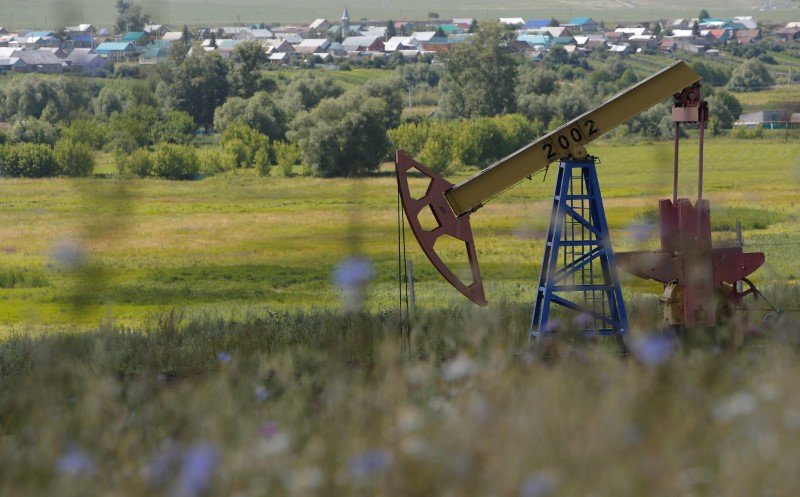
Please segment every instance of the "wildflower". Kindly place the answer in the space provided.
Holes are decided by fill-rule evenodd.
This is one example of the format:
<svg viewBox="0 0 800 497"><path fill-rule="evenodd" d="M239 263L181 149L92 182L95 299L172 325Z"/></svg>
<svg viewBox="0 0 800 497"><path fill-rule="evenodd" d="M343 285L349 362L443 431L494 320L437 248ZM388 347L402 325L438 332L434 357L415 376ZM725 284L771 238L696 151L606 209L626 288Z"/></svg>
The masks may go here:
<svg viewBox="0 0 800 497"><path fill-rule="evenodd" d="M443 365L442 368L443 377L449 381L456 381L472 374L476 369L475 363L467 357L463 355L459 355L459 356Z"/></svg>
<svg viewBox="0 0 800 497"><path fill-rule="evenodd" d="M519 494L520 497L545 497L553 494L556 488L557 483L553 477L543 473L538 473L527 478L520 487Z"/></svg>
<svg viewBox="0 0 800 497"><path fill-rule="evenodd" d="M367 284L374 276L374 270L371 262L364 257L352 256L345 259L336 266L333 275L334 284L343 292L344 303L347 310L354 311L360 309L364 298L364 291Z"/></svg>
<svg viewBox="0 0 800 497"><path fill-rule="evenodd" d="M71 269L78 268L83 265L85 258L85 251L83 247L79 242L72 240L63 240L56 243L53 247L51 253L51 258L57 266L63 269Z"/></svg>
<svg viewBox="0 0 800 497"><path fill-rule="evenodd" d="M228 364L232 361L232 357L229 353L225 352L219 352L216 357L219 362L223 364Z"/></svg>
<svg viewBox="0 0 800 497"><path fill-rule="evenodd" d="M281 454L285 453L290 447L290 438L288 434L279 430L278 426L273 423L264 423L260 429L261 439L258 443L258 451L260 455L264 457Z"/></svg>
<svg viewBox="0 0 800 497"><path fill-rule="evenodd" d="M55 466L56 472L72 476L90 475L94 473L95 464L92 458L82 450L72 445L57 461Z"/></svg>
<svg viewBox="0 0 800 497"><path fill-rule="evenodd" d="M179 477L173 494L177 497L198 497L206 493L211 484L213 473L218 463L220 456L218 448L214 445L207 443L201 443L189 448L184 454L181 466Z"/></svg>
<svg viewBox="0 0 800 497"><path fill-rule="evenodd" d="M640 361L646 365L653 366L658 366L667 362L673 354L676 348L676 343L675 339L667 336L656 334L651 334L638 339L634 344L633 348L634 356Z"/></svg>
<svg viewBox="0 0 800 497"><path fill-rule="evenodd" d="M269 422L262 424L260 431L261 436L265 438L270 438L275 435L278 431L278 426L274 423Z"/></svg>
<svg viewBox="0 0 800 497"><path fill-rule="evenodd" d="M751 394L747 392L739 392L715 404L712 409L712 414L715 419L719 421L729 421L737 417L750 414L756 410L757 404L756 398Z"/></svg>
<svg viewBox="0 0 800 497"><path fill-rule="evenodd" d="M262 385L259 385L254 388L254 394L257 400L261 402L265 401L269 398L270 394L268 390Z"/></svg>
<svg viewBox="0 0 800 497"><path fill-rule="evenodd" d="M375 475L380 475L387 471L390 467L392 463L392 457L390 453L383 449L376 449L359 454L350 459L348 467L351 476L358 478L363 478Z"/></svg>

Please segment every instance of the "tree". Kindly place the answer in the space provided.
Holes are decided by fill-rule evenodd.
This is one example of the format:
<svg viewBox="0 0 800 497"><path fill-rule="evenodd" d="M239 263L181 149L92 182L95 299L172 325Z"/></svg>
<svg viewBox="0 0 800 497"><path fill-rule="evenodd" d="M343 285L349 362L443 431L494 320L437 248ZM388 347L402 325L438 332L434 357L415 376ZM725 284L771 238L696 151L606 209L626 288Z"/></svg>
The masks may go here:
<svg viewBox="0 0 800 497"><path fill-rule="evenodd" d="M550 27L558 27L559 25L559 21L555 18L551 18L547 26Z"/></svg>
<svg viewBox="0 0 800 497"><path fill-rule="evenodd" d="M289 83L284 91L281 101L281 105L288 116L293 116L302 111L311 109L317 106L323 99L330 98L335 98L343 94L344 91L333 79L326 75L321 75L317 72L303 71L297 74Z"/></svg>
<svg viewBox="0 0 800 497"><path fill-rule="evenodd" d="M16 142L20 142L53 145L58 138L58 131L51 123L43 119L26 118L16 121L12 126L9 135L12 140Z"/></svg>
<svg viewBox="0 0 800 497"><path fill-rule="evenodd" d="M696 37L700 36L701 34L698 22L694 22L691 29L692 31L692 35Z"/></svg>
<svg viewBox="0 0 800 497"><path fill-rule="evenodd" d="M248 98L259 90L258 86L260 74L260 67L268 60L261 43L255 40L248 40L237 45L234 50L234 55L240 62L230 73L230 78L231 92L236 95L241 97Z"/></svg>
<svg viewBox="0 0 800 497"><path fill-rule="evenodd" d="M22 143L13 146L5 145L1 154L0 161L0 167L2 170L2 175L8 177L16 177L39 178L55 176L58 172L58 166L54 158L52 149L49 145L30 143Z"/></svg>
<svg viewBox="0 0 800 497"><path fill-rule="evenodd" d="M152 171L155 175L166 179L175 180L191 179L199 173L199 161L194 147L184 145L168 144L164 144L159 147L155 154Z"/></svg>
<svg viewBox="0 0 800 497"><path fill-rule="evenodd" d="M72 177L85 177L90 175L94 170L95 164L95 160L90 148L86 144L62 138L55 144L54 151L54 158L58 166L60 173Z"/></svg>
<svg viewBox="0 0 800 497"><path fill-rule="evenodd" d="M193 52L191 56L187 57L183 64L176 68L174 78L169 87L177 110L182 110L191 115L197 125L208 129L212 126L215 109L224 102L229 93L229 85L227 77L229 66L227 62L214 52L207 52L198 50Z"/></svg>
<svg viewBox="0 0 800 497"><path fill-rule="evenodd" d="M711 18L711 16L707 10L705 9L701 9L699 13L698 18L700 21Z"/></svg>
<svg viewBox="0 0 800 497"><path fill-rule="evenodd" d="M651 30L652 34L657 37L659 37L662 31L661 25L660 22L656 21L652 24Z"/></svg>
<svg viewBox="0 0 800 497"><path fill-rule="evenodd" d="M443 56L444 68L443 92L441 106L443 113L450 118L468 118L480 116L492 116L505 113L513 112L515 108L515 83L517 72L517 64L507 51L510 43L510 35L494 23L480 30L474 37L474 42L455 45L450 52Z"/></svg>
<svg viewBox="0 0 800 497"><path fill-rule="evenodd" d="M376 169L389 151L390 144L387 134L387 124L392 118L392 113L382 99L365 95L362 91L354 90L334 99L325 99L313 110L301 113L294 119L288 136L290 140L298 144L302 152L303 162L315 175L326 177L359 175Z"/></svg>
<svg viewBox="0 0 800 497"><path fill-rule="evenodd" d="M386 32L385 39L388 40L395 36L397 36L397 32L394 21L390 19L387 21L386 28Z"/></svg>
<svg viewBox="0 0 800 497"><path fill-rule="evenodd" d="M728 83L725 88L732 91L746 92L763 90L774 85L774 80L763 63L756 59L751 59L746 61L734 70Z"/></svg>
<svg viewBox="0 0 800 497"><path fill-rule="evenodd" d="M431 19L439 19L440 15L436 12L431 11L429 12L428 13L428 18Z"/></svg>
<svg viewBox="0 0 800 497"><path fill-rule="evenodd" d="M150 15L143 13L142 7L131 2L127 2L123 0L117 0L116 7L118 14L114 29L117 34L121 34L129 32L136 32L143 31L144 27L150 22Z"/></svg>
<svg viewBox="0 0 800 497"><path fill-rule="evenodd" d="M210 36L210 38L209 47L213 48L217 48L218 46L216 37L216 33L212 30Z"/></svg>

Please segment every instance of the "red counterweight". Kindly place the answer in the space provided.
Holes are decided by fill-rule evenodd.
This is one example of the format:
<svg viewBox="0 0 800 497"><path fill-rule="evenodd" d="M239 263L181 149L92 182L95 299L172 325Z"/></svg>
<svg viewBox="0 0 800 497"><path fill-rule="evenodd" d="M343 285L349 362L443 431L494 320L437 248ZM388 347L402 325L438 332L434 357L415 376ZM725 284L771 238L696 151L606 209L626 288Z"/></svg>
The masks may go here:
<svg viewBox="0 0 800 497"><path fill-rule="evenodd" d="M627 272L646 279L652 279L664 283L664 292L661 298L664 319L667 325L687 327L718 325L748 294L757 297L758 291L747 277L764 263L764 253L744 253L741 247L712 248L709 202L702 198L704 128L708 118L708 104L701 100L699 83L675 95L676 101L672 112L675 125L675 155L673 200L663 199L659 202L661 250L656 252L625 252L616 254L616 264ZM687 198L678 199L678 157L681 122L699 123L699 138L698 199L694 206ZM736 283L740 281L748 285L747 291L737 291Z"/></svg>

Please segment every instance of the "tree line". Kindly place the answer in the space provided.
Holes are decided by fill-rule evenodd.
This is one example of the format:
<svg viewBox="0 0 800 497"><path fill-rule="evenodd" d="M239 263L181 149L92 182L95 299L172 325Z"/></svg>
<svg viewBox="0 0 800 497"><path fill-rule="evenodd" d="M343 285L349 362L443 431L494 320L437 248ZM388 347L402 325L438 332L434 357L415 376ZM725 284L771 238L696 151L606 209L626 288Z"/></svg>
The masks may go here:
<svg viewBox="0 0 800 497"><path fill-rule="evenodd" d="M512 34L494 25L477 30L473 42L457 44L434 65L429 62L403 63L383 77L346 91L323 71L296 71L293 75L266 70L266 56L258 41L239 43L231 60L187 43L171 50L172 63L159 66L145 78L123 83L84 78L47 79L32 75L11 80L0 90L0 120L13 123L9 132L0 136L0 170L5 176L90 175L91 167L69 167L82 156L90 165L93 149L112 153L121 174L184 179L246 167L268 176L275 168L288 175L301 165L306 173L323 177L359 175L374 171L397 148L404 148L439 171L458 164L483 167L521 147L535 137L556 128L648 75L637 73L626 61L598 50L589 56L569 54L561 47L554 47L539 61L526 60L511 50ZM673 131L667 102L626 122L616 134L658 139L671 137ZM705 61L692 64L704 78L717 83L741 85L741 78L764 77L763 62L754 59L732 71ZM711 107L713 133L732 126L742 107L728 91L704 87ZM440 98L433 116L403 116L405 91L415 87L436 88ZM218 147L196 147L197 129L219 135Z"/></svg>

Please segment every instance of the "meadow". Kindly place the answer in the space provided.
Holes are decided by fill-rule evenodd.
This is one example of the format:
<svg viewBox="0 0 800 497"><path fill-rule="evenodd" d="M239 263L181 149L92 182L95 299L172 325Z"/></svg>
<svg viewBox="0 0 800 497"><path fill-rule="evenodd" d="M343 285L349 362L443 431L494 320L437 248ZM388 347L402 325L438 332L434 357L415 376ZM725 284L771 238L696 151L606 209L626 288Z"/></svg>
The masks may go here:
<svg viewBox="0 0 800 497"><path fill-rule="evenodd" d="M554 177L539 175L494 200L471 217L491 305L484 310L468 304L431 269L408 232L407 253L416 266L417 310L400 321L397 279L398 253L396 187L389 163L377 176L355 179L256 176L241 170L196 181L129 180L106 175L89 179L3 180L0 261L0 461L0 495L271 495L501 495L531 497L558 495L785 495L798 484L794 461L800 430L797 317L800 237L796 231L800 145L776 133L760 140L708 139L704 196L710 198L717 242L730 243L734 221L742 220L748 250L765 250L768 263L752 277L775 304L790 310L769 328L760 326L761 312L707 336L704 346L680 348L657 334L656 286L623 276L623 287L631 319L632 357L622 358L611 344L557 339L530 348L527 331ZM616 250L656 248L658 237L652 222L658 199L671 195L671 143L631 142L619 138L592 144ZM376 267L364 312L344 312L330 273L349 253L367 256ZM697 141L689 138L682 151L681 192L694 198ZM745 349L730 348L730 334L738 330L749 336ZM475 172L463 169L448 176L457 183Z"/></svg>
<svg viewBox="0 0 800 497"><path fill-rule="evenodd" d="M332 271L347 255L362 254L373 262L376 275L368 290L368 309L379 312L398 308L398 238L396 183L389 163L378 176L358 179L325 179L302 177L258 177L246 169L189 182L109 178L33 180L5 179L0 199L4 214L0 255L0 326L7 331L23 328L82 327L104 321L133 327L158 319L173 309L188 316L211 315L237 316L266 309L337 308L341 297L332 283ZM745 242L750 250L765 251L767 262L752 278L762 287L794 285L800 277L800 238L796 230L800 145L776 131L773 139L738 141L728 138L709 138L706 148L704 197L711 201L715 237L722 243L731 243L736 219L743 222ZM554 176L539 175L495 199L471 218L489 299L496 302L529 302L539 268ZM657 249L658 235L654 219L658 199L672 196L671 143L621 144L601 141L589 151L600 158L599 174L615 250ZM406 231L406 254L415 266L417 301L422 308L461 303L461 295L449 288L421 254L410 232ZM682 154L681 195L696 197L696 141L686 140ZM658 293L658 286L625 276L622 287L630 296ZM467 169L448 176L455 183L475 172Z"/></svg>

